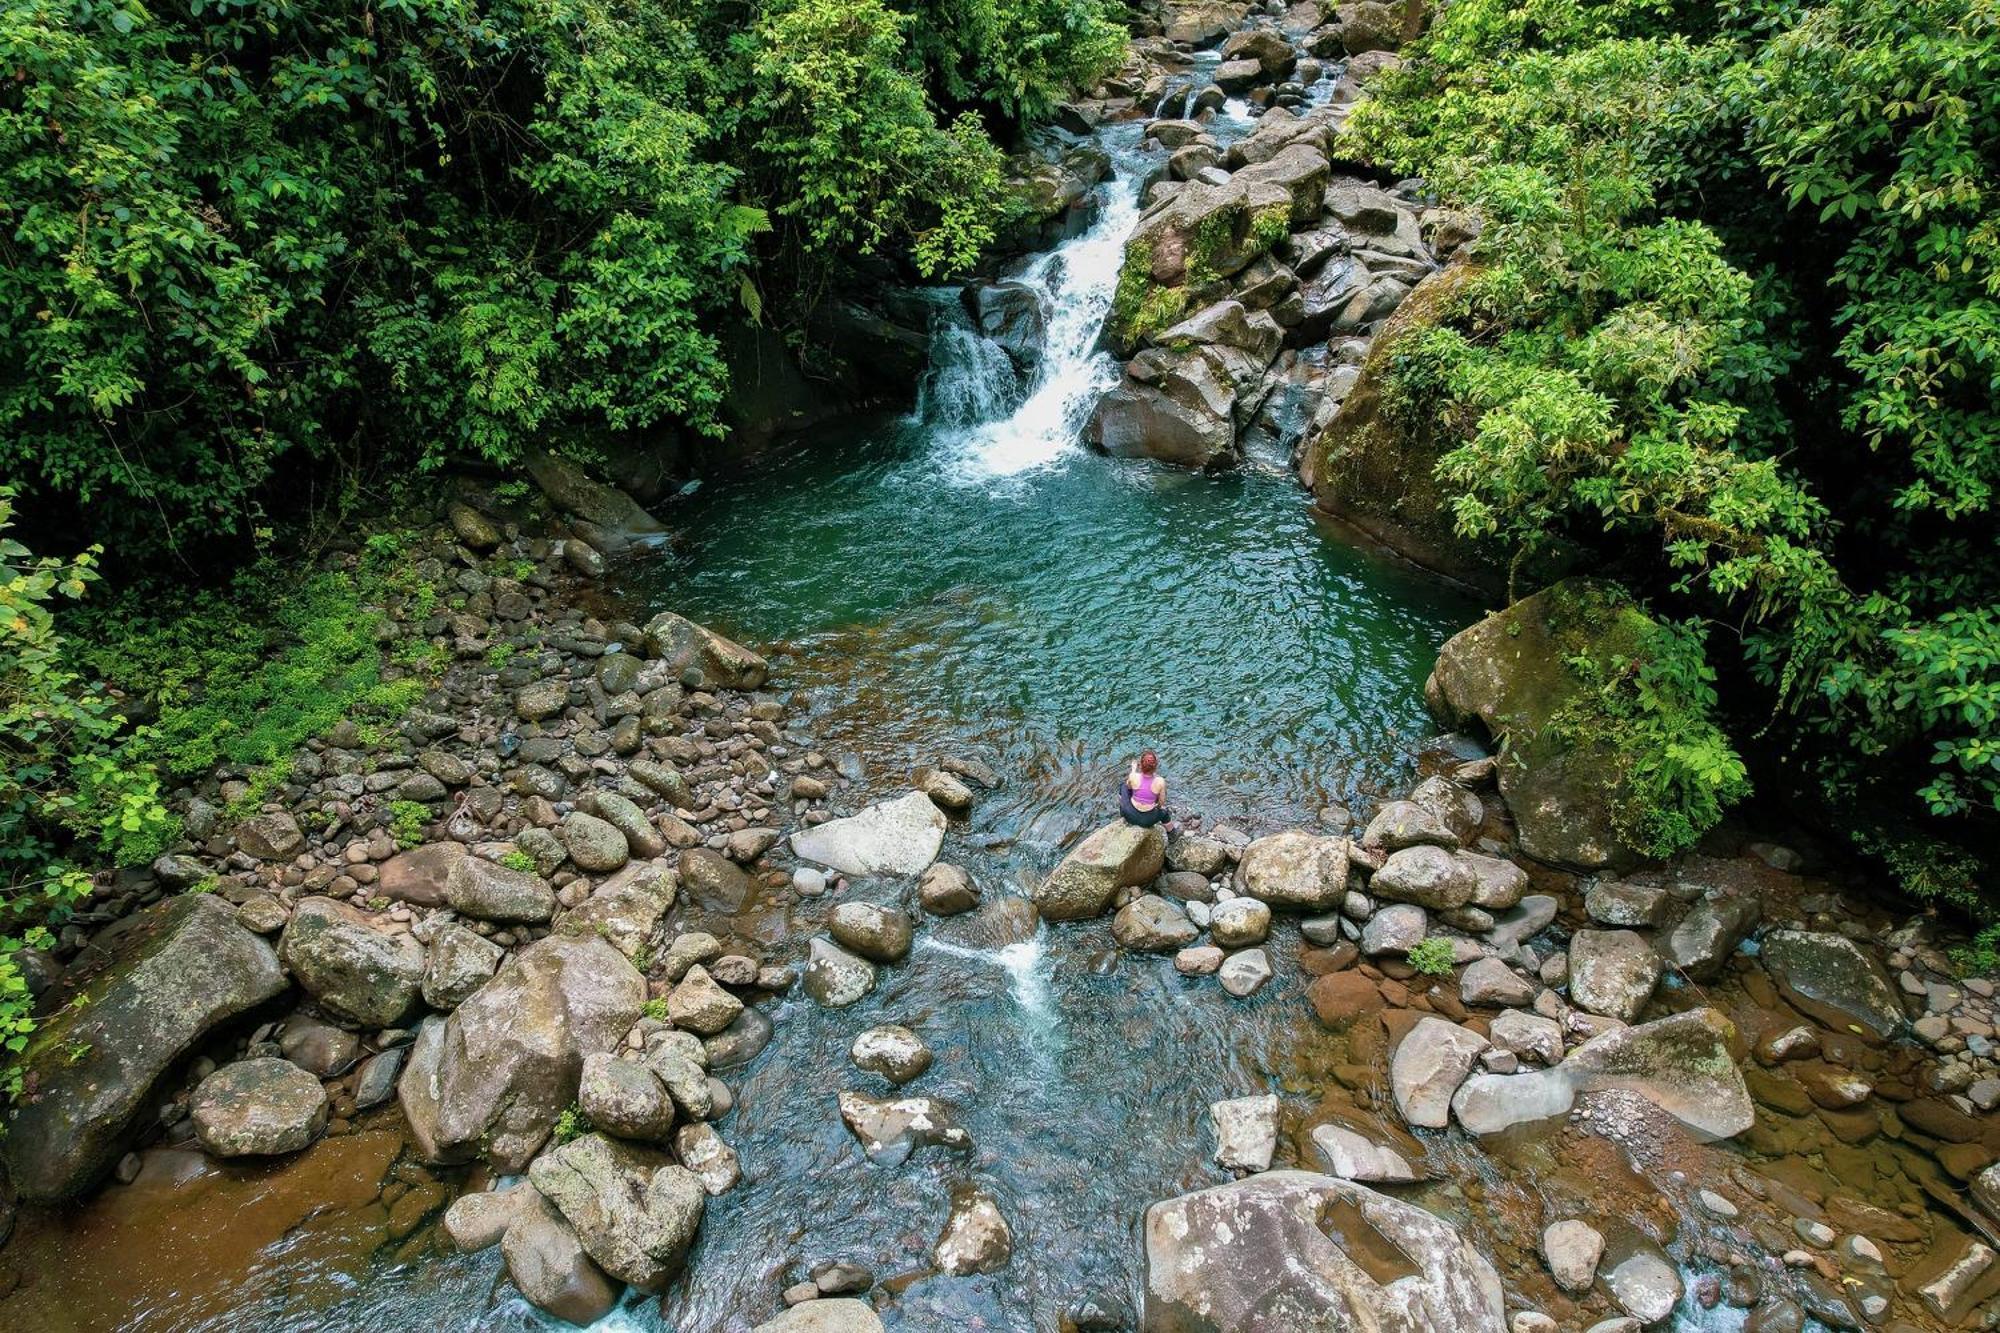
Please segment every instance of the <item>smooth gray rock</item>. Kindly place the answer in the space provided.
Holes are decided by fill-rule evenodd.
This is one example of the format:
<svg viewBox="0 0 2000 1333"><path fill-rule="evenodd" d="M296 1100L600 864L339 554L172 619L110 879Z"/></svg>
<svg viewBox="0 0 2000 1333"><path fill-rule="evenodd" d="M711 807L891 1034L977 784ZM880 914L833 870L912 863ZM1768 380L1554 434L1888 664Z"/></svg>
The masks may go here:
<svg viewBox="0 0 2000 1333"><path fill-rule="evenodd" d="M1677 1118L1700 1138L1728 1138L1747 1130L1755 1120L1753 1107L1744 1081L1729 1052L1730 1023L1714 1009L1696 1009L1641 1025L1615 1029L1584 1042L1553 1068L1529 1073L1472 1075L1456 1093L1451 1107L1463 1126L1477 1134L1487 1134L1567 1113L1579 1092L1612 1089L1636 1092Z"/></svg>
<svg viewBox="0 0 2000 1333"><path fill-rule="evenodd" d="M809 997L827 1008L840 1008L857 1002L872 991L876 982L876 972L873 965L827 940L816 937L809 944L809 959L801 984Z"/></svg>
<svg viewBox="0 0 2000 1333"><path fill-rule="evenodd" d="M1117 912L1111 926L1113 936L1123 948L1140 952L1172 952L1192 943L1200 933L1185 911L1171 900L1152 894L1142 894Z"/></svg>
<svg viewBox="0 0 2000 1333"><path fill-rule="evenodd" d="M871 805L853 816L831 821L793 833L789 843L797 856L852 876L888 875L917 876L933 862L940 850L948 823L945 814L922 792L913 791L899 798Z"/></svg>
<svg viewBox="0 0 2000 1333"><path fill-rule="evenodd" d="M1319 837L1294 830L1251 841L1241 854L1235 874L1235 888L1268 904L1273 910L1320 913L1336 909L1345 893L1348 868L1348 841L1341 837Z"/></svg>
<svg viewBox="0 0 2000 1333"><path fill-rule="evenodd" d="M879 1098L847 1090L837 1096L841 1118L871 1160L888 1165L899 1165L920 1147L933 1146L954 1150L968 1149L973 1145L969 1133L957 1124L946 1105L930 1097Z"/></svg>
<svg viewBox="0 0 2000 1333"><path fill-rule="evenodd" d="M899 909L863 901L851 901L838 904L829 916L828 928L836 942L852 952L875 963L886 964L899 961L908 955L913 941L913 925L908 915Z"/></svg>
<svg viewBox="0 0 2000 1333"><path fill-rule="evenodd" d="M506 953L499 945L454 922L439 931L430 943L421 989L425 1003L435 1010L447 1012L455 1008L493 976Z"/></svg>
<svg viewBox="0 0 2000 1333"><path fill-rule="evenodd" d="M320 1136L329 1121L330 1103L319 1080L288 1060L268 1056L224 1065L200 1083L189 1105L197 1142L212 1156L225 1158L278 1155L302 1150Z"/></svg>
<svg viewBox="0 0 2000 1333"><path fill-rule="evenodd" d="M1450 1121L1453 1095L1475 1066L1488 1041L1477 1033L1432 1015L1420 1019L1395 1049L1390 1068L1392 1090L1399 1110L1408 1124L1424 1128L1444 1128Z"/></svg>
<svg viewBox="0 0 2000 1333"><path fill-rule="evenodd" d="M502 1172L518 1172L534 1157L562 1112L576 1099L585 1056L616 1049L638 1018L647 995L644 979L624 956L604 940L553 935L518 950L494 976L444 1020L425 1020L397 1087L418 1151L431 1162L457 1162L483 1152Z"/></svg>
<svg viewBox="0 0 2000 1333"><path fill-rule="evenodd" d="M1415 1168L1402 1153L1387 1145L1376 1142L1344 1126L1326 1123L1315 1128L1312 1135L1315 1148L1327 1172L1337 1178L1365 1183L1406 1183L1424 1179L1424 1174Z"/></svg>
<svg viewBox="0 0 2000 1333"><path fill-rule="evenodd" d="M444 901L461 915L482 920L509 922L544 923L553 917L557 903L553 889L543 878L530 872L517 870L474 856L459 859L446 876L443 888Z"/></svg>
<svg viewBox="0 0 2000 1333"><path fill-rule="evenodd" d="M1253 1330L1364 1329L1452 1330L1456 1333L1505 1333L1503 1288L1493 1267L1448 1223L1416 1206L1378 1193L1363 1185L1305 1171L1271 1171L1152 1205L1145 1217L1146 1293L1141 1328L1151 1333L1249 1333ZM1349 1255L1342 1242L1356 1228L1366 1229L1369 1255ZM1399 1252L1408 1262L1389 1275L1373 1262L1374 1253ZM1330 1214L1344 1217L1341 1229L1324 1224Z"/></svg>
<svg viewBox="0 0 2000 1333"><path fill-rule="evenodd" d="M330 898L308 897L296 906L279 941L278 955L304 989L329 1013L365 1027L382 1028L397 1025L418 1001L425 965L425 949L411 935L380 930L359 910Z"/></svg>
<svg viewBox="0 0 2000 1333"><path fill-rule="evenodd" d="M1060 921L1087 919L1102 914L1119 889L1148 884L1164 866L1166 836L1159 828L1140 828L1120 822L1098 828L1078 843L1033 893L1033 902L1045 920Z"/></svg>
<svg viewBox="0 0 2000 1333"><path fill-rule="evenodd" d="M1650 944L1640 936L1628 930L1578 930L1572 937L1569 950L1569 985L1571 1002L1590 1012L1632 1023L1649 1001L1662 973L1662 963Z"/></svg>
<svg viewBox="0 0 2000 1333"><path fill-rule="evenodd" d="M1787 1000L1809 1015L1843 1032L1855 1027L1871 1037L1884 1038L1899 1032L1907 1020L1894 988L1878 959L1860 944L1842 935L1786 929L1767 932L1761 939L1763 964Z"/></svg>

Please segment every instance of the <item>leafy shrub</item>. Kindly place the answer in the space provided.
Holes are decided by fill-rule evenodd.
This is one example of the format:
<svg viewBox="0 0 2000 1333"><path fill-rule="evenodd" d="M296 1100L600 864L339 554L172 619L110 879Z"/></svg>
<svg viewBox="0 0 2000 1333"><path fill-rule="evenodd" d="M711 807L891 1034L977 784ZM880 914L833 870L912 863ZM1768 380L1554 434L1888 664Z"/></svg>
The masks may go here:
<svg viewBox="0 0 2000 1333"><path fill-rule="evenodd" d="M423 832L430 819L430 812L422 803L406 800L397 800L390 804L390 830L398 845L407 849L419 845L423 839Z"/></svg>
<svg viewBox="0 0 2000 1333"><path fill-rule="evenodd" d="M58 630L53 612L58 599L80 599L95 577L96 546L68 560L37 556L7 535L13 525L14 491L0 486L0 1062L24 1049L33 1026L27 986L13 957L24 947L46 948L54 942L49 928L89 891L89 878L72 863L77 854L143 862L158 854L173 835L173 823L161 804L156 776L150 766L128 764L121 752L125 719L110 693L78 672L70 645ZM17 1075L0 1076L0 1091L11 1091Z"/></svg>
<svg viewBox="0 0 2000 1333"><path fill-rule="evenodd" d="M269 504L293 502L283 477L340 463L430 467L456 453L504 463L561 438L679 426L715 433L728 377L718 334L745 315L798 329L842 261L878 250L907 255L926 273L964 266L991 232L1000 160L980 112L1030 118L1119 62L1124 39L1099 0L941 0L901 12L876 0L770 0L607 6L572 0L364 7L311 0L157 7L23 0L0 15L0 64L13 73L0 109L0 190L10 220L0 302L22 315L0 332L0 472L117 532L120 547L179 553L196 538L251 536Z"/></svg>
<svg viewBox="0 0 2000 1333"><path fill-rule="evenodd" d="M663 997L656 997L646 1001L642 1007L643 1016L660 1021L668 1021L667 1000Z"/></svg>
<svg viewBox="0 0 2000 1333"><path fill-rule="evenodd" d="M509 869L524 873L537 873L538 867L535 858L523 851L515 849L503 853L499 859L499 863Z"/></svg>
<svg viewBox="0 0 2000 1333"><path fill-rule="evenodd" d="M571 1142L592 1132L594 1128L578 1104L573 1103L559 1115L553 1128L552 1135L554 1142L560 1146Z"/></svg>
<svg viewBox="0 0 2000 1333"><path fill-rule="evenodd" d="M1454 947L1449 939L1430 935L1409 950L1407 961L1418 974L1426 976L1441 976L1451 973L1455 965Z"/></svg>
<svg viewBox="0 0 2000 1333"><path fill-rule="evenodd" d="M1653 846L1684 846L1710 803L1737 789L1741 777L1711 740L1644 723L1650 705L1713 695L1742 724L1771 730L1786 776L1846 805L1883 806L1967 847L1991 846L2000 830L2000 532L2000 369L2000 30L1988 5L1936 0L1744 0L1717 8L1627 0L1458 0L1353 114L1349 147L1483 214L1478 277L1451 318L1407 347L1396 370L1403 406L1448 425L1457 443L1438 464L1463 532L1493 536L1525 558L1550 547L1613 563L1678 625L1651 679L1620 682L1609 709L1657 759L1647 781L1681 811L1649 829ZM1725 625L1737 659L1698 667L1699 624Z"/></svg>

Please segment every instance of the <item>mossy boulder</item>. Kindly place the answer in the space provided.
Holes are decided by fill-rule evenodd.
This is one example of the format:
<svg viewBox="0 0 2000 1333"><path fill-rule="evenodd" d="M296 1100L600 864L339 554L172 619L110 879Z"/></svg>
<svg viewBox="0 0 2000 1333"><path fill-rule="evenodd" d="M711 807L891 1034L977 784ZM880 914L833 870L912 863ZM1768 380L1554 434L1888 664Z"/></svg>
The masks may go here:
<svg viewBox="0 0 2000 1333"><path fill-rule="evenodd" d="M1306 442L1302 479L1312 488L1317 506L1418 564L1482 588L1497 588L1505 556L1489 545L1455 532L1450 493L1434 474L1440 458L1459 443L1446 423L1431 415L1398 412L1392 382L1398 354L1412 339L1450 319L1477 278L1477 268L1457 263L1431 274L1416 286L1381 327L1351 391L1332 413L1314 421Z"/></svg>
<svg viewBox="0 0 2000 1333"><path fill-rule="evenodd" d="M1653 622L1623 590L1604 582L1579 578L1562 581L1460 632L1445 644L1425 688L1426 702L1451 727L1481 726L1503 746L1498 785L1515 818L1521 849L1541 861L1582 870L1629 866L1644 856L1628 839L1632 770L1609 733L1578 717L1590 687L1574 662L1582 657L1607 672L1641 657Z"/></svg>
<svg viewBox="0 0 2000 1333"><path fill-rule="evenodd" d="M77 998L43 1020L23 1058L24 1090L0 1138L0 1161L22 1199L45 1203L72 1197L95 1185L143 1129L157 1087L215 1026L286 991L289 982L270 944L238 923L234 908L215 896L200 894L169 899L110 928L88 951Z"/></svg>
<svg viewBox="0 0 2000 1333"><path fill-rule="evenodd" d="M1129 241L1107 328L1109 342L1124 356L1178 324L1186 314L1226 294L1226 280L1275 247L1294 228L1318 219L1332 171L1322 150L1308 142L1292 142L1266 160L1244 167L1222 184L1187 183L1144 215Z"/></svg>

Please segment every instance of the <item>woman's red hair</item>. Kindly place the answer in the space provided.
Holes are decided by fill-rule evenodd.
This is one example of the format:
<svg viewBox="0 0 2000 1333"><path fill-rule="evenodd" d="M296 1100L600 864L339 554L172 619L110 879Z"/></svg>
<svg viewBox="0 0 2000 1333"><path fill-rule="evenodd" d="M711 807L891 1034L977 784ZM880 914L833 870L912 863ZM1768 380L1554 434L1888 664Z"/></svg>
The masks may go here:
<svg viewBox="0 0 2000 1333"><path fill-rule="evenodd" d="M1155 752L1149 749L1143 752L1138 761L1138 765L1142 773L1151 774L1157 770L1158 761Z"/></svg>

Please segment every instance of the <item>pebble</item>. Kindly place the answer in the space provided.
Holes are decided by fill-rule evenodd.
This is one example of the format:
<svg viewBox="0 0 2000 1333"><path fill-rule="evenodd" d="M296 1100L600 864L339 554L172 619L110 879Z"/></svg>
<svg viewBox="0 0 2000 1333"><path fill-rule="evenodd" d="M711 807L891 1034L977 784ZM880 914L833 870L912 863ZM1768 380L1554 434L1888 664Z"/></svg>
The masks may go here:
<svg viewBox="0 0 2000 1333"><path fill-rule="evenodd" d="M1699 1192L1698 1197L1703 1208L1715 1216L1725 1219L1733 1219L1739 1216L1739 1209L1729 1200L1711 1190L1704 1189Z"/></svg>

